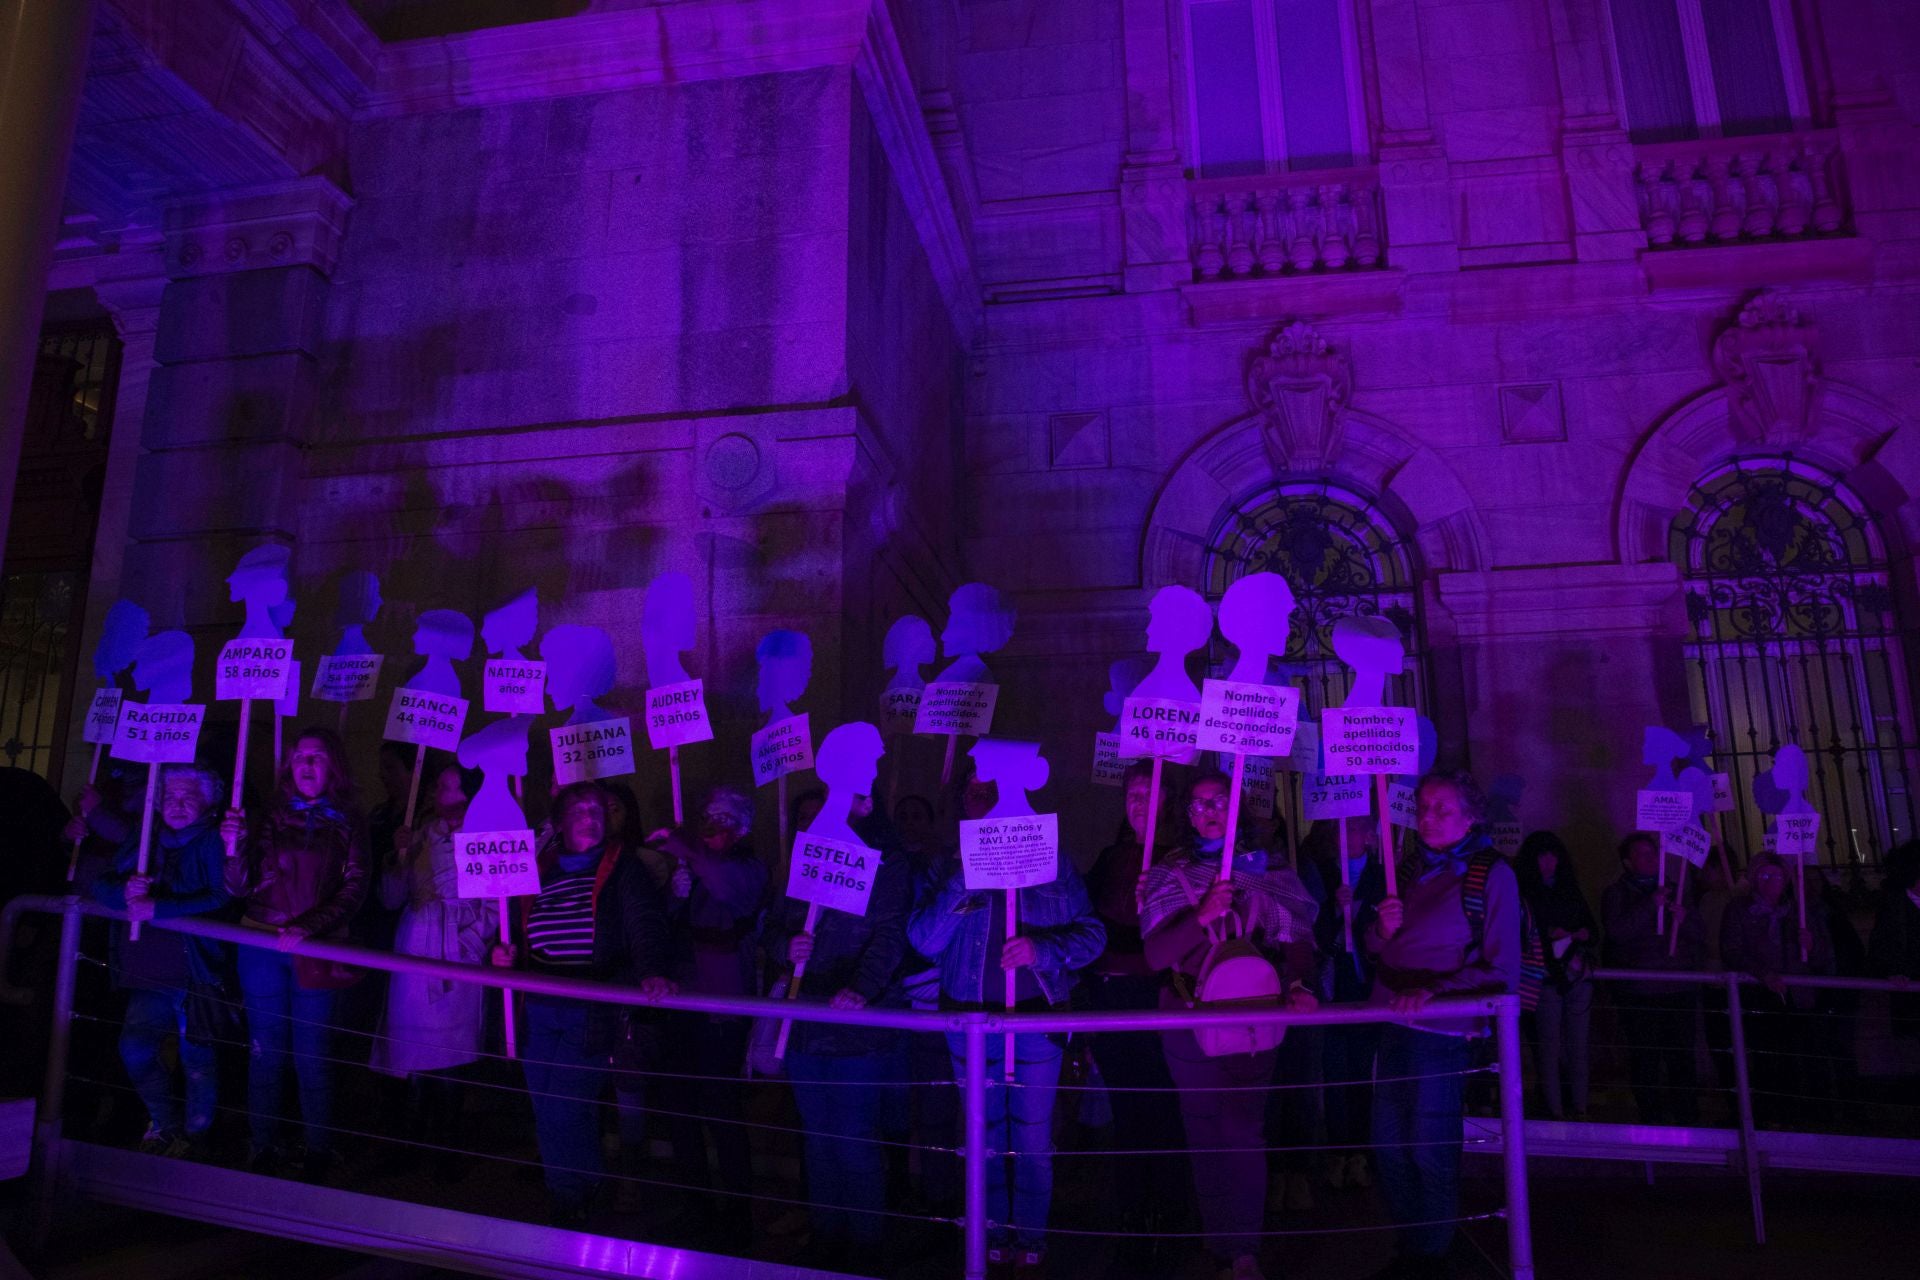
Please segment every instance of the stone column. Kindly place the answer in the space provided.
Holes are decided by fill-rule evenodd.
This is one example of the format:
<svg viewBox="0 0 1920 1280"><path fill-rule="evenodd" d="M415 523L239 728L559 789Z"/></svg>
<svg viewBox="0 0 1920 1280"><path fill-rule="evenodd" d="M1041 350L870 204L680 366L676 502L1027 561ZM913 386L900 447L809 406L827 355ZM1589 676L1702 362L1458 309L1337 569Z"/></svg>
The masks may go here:
<svg viewBox="0 0 1920 1280"><path fill-rule="evenodd" d="M1124 243L1123 280L1128 293L1173 288L1193 278L1188 246L1187 187L1181 149L1174 130L1172 68L1167 6L1159 0L1123 0L1122 13L1127 113L1127 146L1119 179Z"/></svg>
<svg viewBox="0 0 1920 1280"><path fill-rule="evenodd" d="M22 444L22 431L44 309L46 278L59 223L91 31L92 0L23 0L0 9L0 147L0 174L8 175L0 205L0 540L4 540Z"/></svg>

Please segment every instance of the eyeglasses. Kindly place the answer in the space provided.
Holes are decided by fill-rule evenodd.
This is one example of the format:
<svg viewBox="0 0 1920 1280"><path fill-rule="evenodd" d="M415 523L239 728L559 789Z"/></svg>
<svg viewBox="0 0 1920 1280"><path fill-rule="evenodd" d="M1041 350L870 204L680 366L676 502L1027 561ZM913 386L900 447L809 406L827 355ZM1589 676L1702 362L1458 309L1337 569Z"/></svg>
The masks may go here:
<svg viewBox="0 0 1920 1280"><path fill-rule="evenodd" d="M1222 797L1214 800L1194 800L1190 802L1189 807L1191 811L1205 813L1225 813L1229 806L1228 798Z"/></svg>

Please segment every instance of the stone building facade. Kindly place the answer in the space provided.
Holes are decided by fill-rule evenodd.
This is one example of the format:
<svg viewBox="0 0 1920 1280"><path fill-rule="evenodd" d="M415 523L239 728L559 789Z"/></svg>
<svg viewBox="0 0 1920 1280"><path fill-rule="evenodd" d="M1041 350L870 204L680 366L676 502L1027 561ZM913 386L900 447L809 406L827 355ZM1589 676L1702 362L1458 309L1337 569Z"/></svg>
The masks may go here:
<svg viewBox="0 0 1920 1280"><path fill-rule="evenodd" d="M586 0L539 20L453 30L455 8L390 0L100 2L51 289L59 308L108 312L125 342L85 620L123 593L212 642L233 624L220 579L240 548L265 537L293 546L303 643L324 644L337 574L374 568L393 603L376 632L397 652L416 608L482 610L533 584L545 619L607 626L622 654L617 703L638 704L640 589L669 566L692 573L705 621L692 666L715 692L723 737L695 769L743 773L756 637L792 625L814 637L816 721L869 714L881 681L877 640L901 611L941 620L951 588L978 579L1009 590L1021 611L1013 644L996 659L1003 731L1045 739L1070 837L1089 852L1118 816L1115 797L1084 785L1112 661L1139 651L1150 593L1177 582L1214 594L1250 567L1288 571L1308 606L1289 665L1315 706L1342 687L1319 645L1333 616L1357 609L1395 617L1413 652L1398 689L1436 723L1442 759L1526 780L1520 820L1577 836L1590 875L1631 816L1643 725L1711 723L1724 767L1743 783L1788 738L1812 752L1834 862L1914 836L1920 600L1920 32L1904 0ZM938 751L910 746L910 785L927 785Z"/></svg>

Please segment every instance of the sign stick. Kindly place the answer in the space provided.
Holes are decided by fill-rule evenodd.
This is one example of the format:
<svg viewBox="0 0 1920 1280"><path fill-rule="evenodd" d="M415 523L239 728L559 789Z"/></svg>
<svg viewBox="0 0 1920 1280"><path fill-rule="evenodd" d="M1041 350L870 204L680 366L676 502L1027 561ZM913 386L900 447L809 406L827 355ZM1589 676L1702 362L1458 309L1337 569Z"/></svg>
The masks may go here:
<svg viewBox="0 0 1920 1280"><path fill-rule="evenodd" d="M142 823L137 853L136 874L145 878L148 868L154 815L160 778L158 766L150 764L147 787L143 805ZM129 939L138 942L141 932L141 922L135 921L130 924Z"/></svg>
<svg viewBox="0 0 1920 1280"><path fill-rule="evenodd" d="M1388 897L1397 897L1397 881L1394 852L1393 829L1388 798L1388 775L1379 773L1376 777L1376 792L1378 807L1378 830L1382 836L1381 843L1386 892Z"/></svg>
<svg viewBox="0 0 1920 1280"><path fill-rule="evenodd" d="M792 850L790 830L788 775L783 773L777 780L776 789L777 798L778 848L785 852L787 860L791 860ZM781 869L784 878L784 865Z"/></svg>
<svg viewBox="0 0 1920 1280"><path fill-rule="evenodd" d="M685 821L682 780L679 757L679 746L669 746L669 760L673 822L676 829L682 827Z"/></svg>
<svg viewBox="0 0 1920 1280"><path fill-rule="evenodd" d="M1297 870L1299 865L1298 845L1299 834L1296 828L1296 815L1297 811L1293 790L1294 783L1290 770L1285 778L1276 777L1276 803L1286 830L1286 839L1289 864Z"/></svg>
<svg viewBox="0 0 1920 1280"><path fill-rule="evenodd" d="M1226 830L1222 848L1221 866L1219 878L1220 883L1231 883L1232 863L1236 848L1244 778L1245 755L1235 752L1231 771Z"/></svg>
<svg viewBox="0 0 1920 1280"><path fill-rule="evenodd" d="M343 739L347 731L348 713L351 703L343 701L338 705L337 732Z"/></svg>
<svg viewBox="0 0 1920 1280"><path fill-rule="evenodd" d="M417 745L416 755L403 823L409 830L413 827L417 801L421 785L426 747L424 743Z"/></svg>
<svg viewBox="0 0 1920 1280"><path fill-rule="evenodd" d="M242 804L246 758L249 739L251 699L241 698L240 703L240 717L237 739L235 764L230 791L230 808L238 810ZM226 849L226 856L230 858L236 856L236 846L230 842Z"/></svg>
<svg viewBox="0 0 1920 1280"><path fill-rule="evenodd" d="M1343 818L1338 820L1338 852L1341 883L1343 887L1351 887L1351 871L1348 859L1348 827L1347 820ZM1350 954L1354 952L1353 933L1353 907L1350 900L1344 908L1343 939L1346 952Z"/></svg>
<svg viewBox="0 0 1920 1280"><path fill-rule="evenodd" d="M1666 887L1666 868L1667 856L1663 845L1657 855L1656 932L1665 932L1666 909L1664 895L1659 892ZM1659 846L1659 833L1655 832L1656 845Z"/></svg>
<svg viewBox="0 0 1920 1280"><path fill-rule="evenodd" d="M1683 905L1686 892L1687 877L1690 864L1683 860L1680 865L1676 896L1676 902ZM1678 934L1681 926L1682 911L1676 909L1670 934L1669 956L1676 955Z"/></svg>
<svg viewBox="0 0 1920 1280"><path fill-rule="evenodd" d="M1804 857L1795 857L1796 903L1800 935L1800 951L1802 964L1809 962L1809 948L1806 940L1807 926Z"/></svg>
<svg viewBox="0 0 1920 1280"><path fill-rule="evenodd" d="M776 1060L784 1060L792 1024L791 1020L783 1019L780 1024L773 1055ZM794 966L792 977L784 997L790 1000L797 999L807 962L801 961ZM822 908L819 903L809 903L803 930L810 935L816 932Z"/></svg>
<svg viewBox="0 0 1920 1280"><path fill-rule="evenodd" d="M279 714L277 707L273 714L273 770L276 777L281 767L283 752L283 739L284 717Z"/></svg>
<svg viewBox="0 0 1920 1280"><path fill-rule="evenodd" d="M1010 942L1017 937L1017 890L1010 889L1006 891L1006 928L1005 941ZM1015 1078L1015 1034L1011 1030L1005 1035L1003 1068L1005 1081L1012 1083ZM1015 1009L1017 994L1017 970L1007 969L1004 976L1004 1000L1007 1011L1011 1013Z"/></svg>
<svg viewBox="0 0 1920 1280"><path fill-rule="evenodd" d="M502 988L504 1044L505 1055L509 1060L517 1057L514 1002L512 988ZM510 899L502 896L498 901L500 940L502 946L511 947Z"/></svg>
<svg viewBox="0 0 1920 1280"><path fill-rule="evenodd" d="M943 790L950 786L957 748L957 735L948 735L941 775L941 786Z"/></svg>
<svg viewBox="0 0 1920 1280"><path fill-rule="evenodd" d="M902 735L894 735L893 750L889 753L888 786L886 815L890 822L898 804L903 745Z"/></svg>
<svg viewBox="0 0 1920 1280"><path fill-rule="evenodd" d="M1139 886L1152 864L1162 794L1163 758L1156 756L1152 758L1149 800L1143 842L1141 866L1141 880L1136 882L1136 905L1139 901Z"/></svg>
<svg viewBox="0 0 1920 1280"><path fill-rule="evenodd" d="M105 744L94 744L92 757L87 778L87 785L92 788L95 784ZM79 853L85 838L73 843L66 874L66 879L70 884L76 878Z"/></svg>
<svg viewBox="0 0 1920 1280"><path fill-rule="evenodd" d="M1730 858L1725 847L1721 817L1717 810L1710 814L1712 847L1717 855L1729 890L1733 888L1736 882L1731 867Z"/></svg>

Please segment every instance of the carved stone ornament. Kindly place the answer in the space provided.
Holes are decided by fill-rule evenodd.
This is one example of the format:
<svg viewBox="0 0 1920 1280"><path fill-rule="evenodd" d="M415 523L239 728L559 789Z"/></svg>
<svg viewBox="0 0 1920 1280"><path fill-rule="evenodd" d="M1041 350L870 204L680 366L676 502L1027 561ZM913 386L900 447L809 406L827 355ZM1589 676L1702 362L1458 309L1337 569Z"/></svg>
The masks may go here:
<svg viewBox="0 0 1920 1280"><path fill-rule="evenodd" d="M1762 292L1744 305L1735 322L1719 335L1713 347L1713 367L1727 384L1733 430L1742 443L1785 448L1801 443L1812 433L1820 384L1816 326L1778 294Z"/></svg>
<svg viewBox="0 0 1920 1280"><path fill-rule="evenodd" d="M1249 365L1246 382L1250 401L1263 417L1263 436L1276 470L1303 474L1328 468L1339 453L1346 411L1352 392L1351 366L1347 353L1336 351L1316 329L1301 320L1283 326L1273 337L1265 352L1255 354Z"/></svg>

